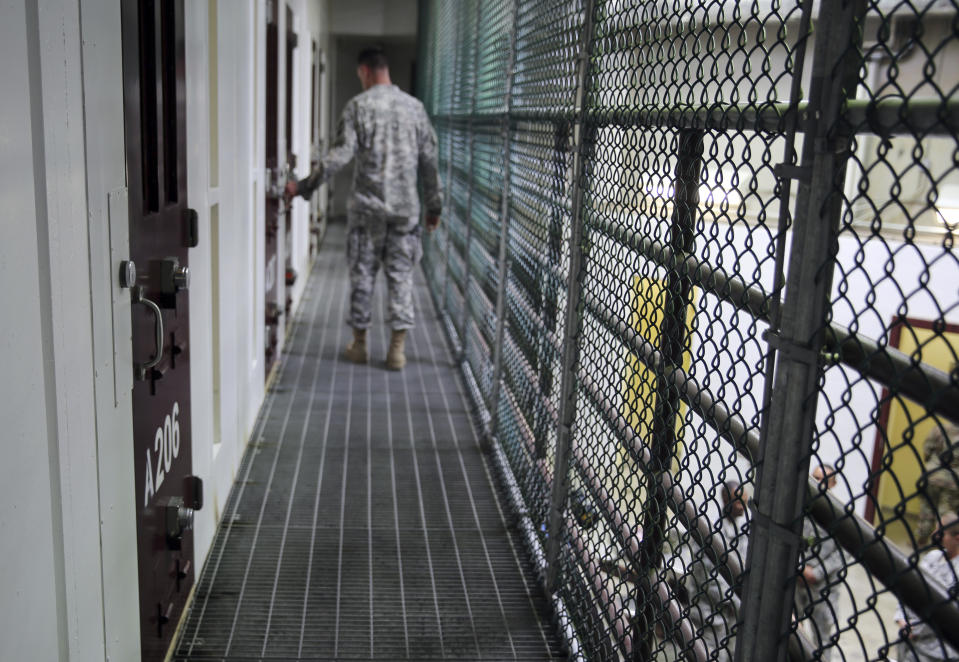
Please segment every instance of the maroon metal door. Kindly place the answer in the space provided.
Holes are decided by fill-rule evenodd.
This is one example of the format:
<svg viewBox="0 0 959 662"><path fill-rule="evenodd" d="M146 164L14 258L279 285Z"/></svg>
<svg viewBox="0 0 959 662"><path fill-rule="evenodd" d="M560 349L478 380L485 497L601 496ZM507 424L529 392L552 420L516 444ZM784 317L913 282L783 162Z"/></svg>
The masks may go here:
<svg viewBox="0 0 959 662"><path fill-rule="evenodd" d="M266 312L265 356L266 374L268 375L277 358L278 329L283 313L279 300L278 267L278 239L282 200L282 187L285 182L285 175L280 167L278 155L279 116L278 112L279 76L279 48L278 1L267 2L266 57L266 134L265 157L267 171L270 182L265 201L265 270L264 287Z"/></svg>
<svg viewBox="0 0 959 662"><path fill-rule="evenodd" d="M141 639L144 660L163 660L194 579L192 512L203 504L199 481L192 478L190 378L188 247L196 244L196 215L186 207L185 82L183 0L141 0L122 3L122 26L125 128L130 228L130 260L120 277L132 291L132 323L135 376L133 395L134 467L137 522Z"/></svg>
<svg viewBox="0 0 959 662"><path fill-rule="evenodd" d="M318 90L320 70L319 48L316 40L311 40L311 86L310 91L311 104L310 161L311 171L319 165L320 149L318 135L319 126L318 109L319 102L318 97ZM318 251L319 237L319 225L317 216L318 204L315 200L311 199L309 205L310 255L311 260L315 258Z"/></svg>
<svg viewBox="0 0 959 662"><path fill-rule="evenodd" d="M293 62L294 52L297 46L297 36L293 29L293 13L290 7L286 5L285 92L285 145L286 173L293 173L296 167L296 157L293 151ZM286 262L284 266L286 289L286 297L284 309L287 320L292 310L292 289L297 275L293 267L292 258L292 205L285 205L285 256Z"/></svg>

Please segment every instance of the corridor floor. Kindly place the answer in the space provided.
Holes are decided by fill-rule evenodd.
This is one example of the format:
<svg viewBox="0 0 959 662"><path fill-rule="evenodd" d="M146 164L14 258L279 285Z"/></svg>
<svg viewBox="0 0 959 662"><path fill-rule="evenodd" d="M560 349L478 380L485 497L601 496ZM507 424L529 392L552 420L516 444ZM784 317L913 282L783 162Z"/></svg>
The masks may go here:
<svg viewBox="0 0 959 662"><path fill-rule="evenodd" d="M523 660L564 659L542 596L526 561L518 533L510 529L472 425L466 398L420 271L414 289L419 324L407 339L408 366L399 374L383 368L389 333L382 323L385 283L378 279L368 365L353 365L339 356L349 337L344 226L331 224L294 321L280 367L243 460L174 653L173 660Z"/></svg>

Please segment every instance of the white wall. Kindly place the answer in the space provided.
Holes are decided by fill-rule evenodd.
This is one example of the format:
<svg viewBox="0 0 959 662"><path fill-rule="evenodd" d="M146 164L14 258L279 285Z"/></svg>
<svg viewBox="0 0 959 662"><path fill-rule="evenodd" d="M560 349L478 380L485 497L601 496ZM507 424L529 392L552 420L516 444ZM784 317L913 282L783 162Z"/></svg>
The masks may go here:
<svg viewBox="0 0 959 662"><path fill-rule="evenodd" d="M0 356L6 375L0 391L0 417L7 432L3 445L7 453L0 476L0 547L4 560L0 634L0 659L103 659L106 628L116 625L117 601L102 579L129 587L129 563L106 567L117 550L101 547L101 531L106 537L132 523L132 456L128 465L126 507L112 510L114 480L97 481L118 425L123 428L123 415L99 418L100 404L108 395L116 407L113 370L99 372L104 330L110 334L112 366L112 329L99 318L93 278L102 266L111 271L109 261L93 263L90 256L105 257L92 248L88 239L104 229L105 196L86 205L85 130L81 63L101 37L94 32L82 47L79 3L4 1L0 7L5 89L19 92L5 96L0 114L0 135L5 171L0 198L8 219L2 226L0 266L4 284L2 301L4 335ZM125 649L110 638L112 650L138 655L138 644ZM98 119L106 128L110 117Z"/></svg>
<svg viewBox="0 0 959 662"><path fill-rule="evenodd" d="M297 166L293 174L298 179L308 176L310 169L311 147L311 88L312 62L311 43L314 39L323 53L328 52L330 47L329 28L329 3L325 1L293 0L290 5L294 13L294 28L298 36L298 46L294 53L293 126L293 150L297 158ZM298 302L304 291L310 266L309 203L298 196L293 202L291 262L298 275L292 294L294 302ZM321 90L321 103L318 111L321 116L319 138L325 146L329 144L328 128L323 119L326 109L322 99L329 97L325 90ZM316 194L323 198L324 190ZM324 76L322 80L327 81L330 76Z"/></svg>
<svg viewBox="0 0 959 662"><path fill-rule="evenodd" d="M135 550L136 516L134 493L132 426L132 393L133 365L131 339L130 295L118 284L119 263L128 257L128 205L126 185L120 18L120 0L82 0L81 18L87 212L89 231L90 281L89 285L93 338L93 380L96 397L96 447L99 476L89 478L91 484L99 484L100 542L103 600L102 652L76 659L138 660L140 653L137 562ZM79 384L91 377L81 369L75 377ZM91 618L98 614L81 604Z"/></svg>
<svg viewBox="0 0 959 662"><path fill-rule="evenodd" d="M4 425L4 460L0 465L0 550L5 560L0 570L4 591L0 611L0 659L59 658L65 651L65 622L61 524L55 438L55 418L51 421L50 373L46 369L49 348L44 344L44 325L49 329L49 309L42 311L41 292L50 289L41 283L36 203L45 196L43 174L32 169L35 154L42 149L42 120L37 89L31 85L31 75L39 71L36 10L32 10L29 25L23 1L3 0L0 8L4 19L0 27L0 53L4 62L19 62L22 66L1 68L0 80L6 90L21 90L23 94L7 94L0 106L0 142L3 146L4 177L0 181L0 197L6 217L0 229L0 277L5 285L0 291L4 320L4 332L0 340L0 352L5 374L19 377L0 381L0 418Z"/></svg>
<svg viewBox="0 0 959 662"><path fill-rule="evenodd" d="M198 565L205 557L215 530L214 507L220 488L212 478L213 426L213 361L214 343L212 333L212 254L220 248L212 245L210 206L220 201L220 187L210 188L211 171L210 142L210 81L208 77L208 2L186 3L185 31L187 146L187 205L198 213L199 238L197 247L189 250L191 281L189 293L190 309L190 349L193 473L204 480L206 505L196 514L194 524L194 547Z"/></svg>
<svg viewBox="0 0 959 662"><path fill-rule="evenodd" d="M190 157L188 204L200 214L200 245L191 251L191 370L193 413L194 472L205 480L207 505L196 517L195 552L200 563L206 557L264 395L263 332L264 217L265 73L265 1L247 0L241 4L228 0L188 3L187 30L187 138ZM290 0L299 45L294 53L294 90L293 139L300 177L308 173L310 149L310 41L325 41L325 4ZM309 268L308 209L304 201L294 206L290 237L285 237L284 223L280 223L278 282L283 283L285 247L289 246L291 266L300 274L292 293L294 311L304 290ZM218 123L217 177L213 176L211 153L211 103ZM280 96L279 154L285 154L284 97ZM285 4L281 4L279 32L286 33ZM282 38L279 81L285 80ZM211 77L210 57L214 46L216 73ZM285 285L280 288L280 302L286 301Z"/></svg>
<svg viewBox="0 0 959 662"><path fill-rule="evenodd" d="M70 4L49 0L0 0L0 54L4 63L0 81L8 91L0 105L0 142L4 171L0 191L5 220L0 226L0 274L2 278L0 360L5 376L0 387L0 410L6 455L0 466L0 583L0 660L136 660L140 655L131 415L132 362L129 295L116 283L119 264L129 253L123 116L120 0L82 0ZM188 204L199 213L200 245L191 251L191 333L194 469L206 482L207 505L196 518L196 554L202 564L263 396L263 144L265 1L217 1L216 95L210 94L210 2L186 2ZM328 49L326 2L292 1L304 49L298 51L297 85L309 85L309 43L314 38ZM299 299L309 266L305 208L297 210L291 244L300 279L294 298ZM309 96L298 90L295 137L302 164L309 161ZM211 178L211 121L217 125L219 176Z"/></svg>
<svg viewBox="0 0 959 662"><path fill-rule="evenodd" d="M259 176L254 143L255 85L252 36L254 3L250 1L239 4L214 1L187 3L186 32L187 88L188 205L198 212L200 233L198 246L190 251L191 373L193 472L205 481L205 504L195 519L195 554L199 565L205 559L264 392L262 352L262 261L262 215L254 201Z"/></svg>
<svg viewBox="0 0 959 662"><path fill-rule="evenodd" d="M410 36L417 32L417 0L332 0L330 15L332 33L340 35L379 36Z"/></svg>
<svg viewBox="0 0 959 662"><path fill-rule="evenodd" d="M331 105L332 101L334 41L327 29L322 29L318 45L320 52L320 65L323 70L321 74L318 104L318 136L321 152L328 149L334 137L331 132L331 119L336 111ZM330 26L330 0L323 0L319 2L310 2L307 6L311 14L311 25ZM323 184L317 192L315 202L317 213L322 216L324 225L329 215L329 184ZM305 161L301 166L301 176L309 171Z"/></svg>

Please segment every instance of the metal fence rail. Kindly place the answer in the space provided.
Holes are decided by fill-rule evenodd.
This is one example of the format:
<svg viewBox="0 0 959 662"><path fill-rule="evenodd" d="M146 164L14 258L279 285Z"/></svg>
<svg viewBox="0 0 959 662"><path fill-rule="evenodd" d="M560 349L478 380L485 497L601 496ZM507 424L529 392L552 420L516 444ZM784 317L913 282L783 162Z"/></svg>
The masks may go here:
<svg viewBox="0 0 959 662"><path fill-rule="evenodd" d="M956 604L959 528L941 527L959 507L959 265L953 244L959 217L959 10L956 0L762 0L694 3L628 0L424 0L421 4L421 94L437 128L447 204L442 228L427 241L424 266L530 548L575 657L588 660L921 660L959 657L959 609Z"/></svg>

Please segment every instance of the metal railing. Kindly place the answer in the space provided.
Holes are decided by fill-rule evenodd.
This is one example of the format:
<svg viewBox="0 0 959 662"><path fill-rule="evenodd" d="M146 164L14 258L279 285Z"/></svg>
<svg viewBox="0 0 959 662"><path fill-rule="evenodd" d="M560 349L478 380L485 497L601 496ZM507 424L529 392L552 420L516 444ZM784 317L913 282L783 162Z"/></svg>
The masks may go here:
<svg viewBox="0 0 959 662"><path fill-rule="evenodd" d="M421 4L421 93L438 134L446 197L443 228L427 241L424 266L512 505L575 658L589 660L951 659L959 648L959 608L956 603L959 534L950 539L950 511L959 508L959 264L953 242L959 219L959 7L954 0L777 0L690 2L491 0L453 3L425 0Z"/></svg>

